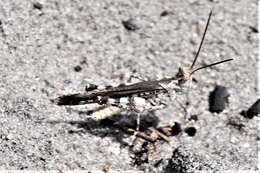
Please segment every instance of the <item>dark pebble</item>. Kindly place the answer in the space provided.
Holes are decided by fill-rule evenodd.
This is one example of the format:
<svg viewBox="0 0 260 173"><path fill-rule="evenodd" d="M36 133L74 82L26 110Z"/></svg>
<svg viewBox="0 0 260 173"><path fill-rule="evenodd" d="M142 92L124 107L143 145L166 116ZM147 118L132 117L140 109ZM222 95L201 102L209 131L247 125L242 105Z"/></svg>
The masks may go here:
<svg viewBox="0 0 260 173"><path fill-rule="evenodd" d="M228 97L230 96L226 88L226 87L218 85L217 85L214 90L214 91L211 92L209 98L209 111L212 112L220 113L221 112L225 109L226 105L228 102Z"/></svg>
<svg viewBox="0 0 260 173"><path fill-rule="evenodd" d="M252 119L253 117L258 115L259 113L260 115L260 99L259 99L246 111L242 111L241 114L242 115L247 118Z"/></svg>
<svg viewBox="0 0 260 173"><path fill-rule="evenodd" d="M44 7L43 6L41 3L38 2L34 2L36 3L33 3L33 8L40 10Z"/></svg>
<svg viewBox="0 0 260 173"><path fill-rule="evenodd" d="M129 31L135 31L139 29L139 28L135 22L134 19L129 19L125 21L122 21L122 23L126 30L127 29Z"/></svg>
<svg viewBox="0 0 260 173"><path fill-rule="evenodd" d="M163 11L162 11L160 15L162 17L166 16L170 14L169 11L165 11L167 10Z"/></svg>
<svg viewBox="0 0 260 173"><path fill-rule="evenodd" d="M79 72L82 70L82 67L78 65L74 67L74 71Z"/></svg>
<svg viewBox="0 0 260 173"><path fill-rule="evenodd" d="M176 121L172 127L172 135L175 136L179 134L182 130L181 128L181 124L177 122Z"/></svg>
<svg viewBox="0 0 260 173"><path fill-rule="evenodd" d="M75 131L73 130L68 130L68 133L71 134L75 133Z"/></svg>
<svg viewBox="0 0 260 173"><path fill-rule="evenodd" d="M197 121L198 120L198 116L196 115L191 115L190 117L190 121L191 120Z"/></svg>
<svg viewBox="0 0 260 173"><path fill-rule="evenodd" d="M250 30L254 33L258 33L259 32L257 27L249 26Z"/></svg>
<svg viewBox="0 0 260 173"><path fill-rule="evenodd" d="M42 157L39 158L39 159L44 162L46 161L46 159Z"/></svg>
<svg viewBox="0 0 260 173"><path fill-rule="evenodd" d="M196 130L197 131L195 127L188 127L183 130L190 136L194 136L196 134Z"/></svg>

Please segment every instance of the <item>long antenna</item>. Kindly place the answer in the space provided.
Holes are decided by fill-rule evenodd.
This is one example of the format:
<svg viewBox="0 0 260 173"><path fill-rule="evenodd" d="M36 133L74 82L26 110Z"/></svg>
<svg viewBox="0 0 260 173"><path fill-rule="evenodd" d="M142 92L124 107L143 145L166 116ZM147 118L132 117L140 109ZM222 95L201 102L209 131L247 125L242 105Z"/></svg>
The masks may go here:
<svg viewBox="0 0 260 173"><path fill-rule="evenodd" d="M209 14L209 15L205 29L203 35L202 40L201 40L199 48L196 54L193 62L190 68L191 70L193 68L196 62L199 55L200 51L201 48L206 34L209 24L212 13L212 9Z"/></svg>
<svg viewBox="0 0 260 173"><path fill-rule="evenodd" d="M207 65L200 67L191 72L191 74L192 74L199 70L209 67L213 66L226 62L233 60L234 59L228 59L218 62Z"/></svg>

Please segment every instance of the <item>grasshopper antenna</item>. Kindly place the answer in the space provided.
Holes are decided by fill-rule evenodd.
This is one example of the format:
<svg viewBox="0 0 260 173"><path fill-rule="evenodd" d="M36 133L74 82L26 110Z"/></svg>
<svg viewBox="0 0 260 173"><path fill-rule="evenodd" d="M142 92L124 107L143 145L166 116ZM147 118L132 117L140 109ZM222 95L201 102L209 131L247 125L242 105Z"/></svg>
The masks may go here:
<svg viewBox="0 0 260 173"><path fill-rule="evenodd" d="M223 63L233 60L234 59L227 59L222 61L221 61L207 65L200 67L196 69L191 72L191 75L197 71L202 69L217 65Z"/></svg>
<svg viewBox="0 0 260 173"><path fill-rule="evenodd" d="M199 48L196 54L193 62L190 68L191 70L193 68L196 62L198 57L203 43L206 33L208 29L209 24L211 17L212 13L212 9L209 14L209 15L205 29L203 35L202 40L201 40Z"/></svg>
<svg viewBox="0 0 260 173"><path fill-rule="evenodd" d="M204 41L205 36L207 32L210 21L212 14L212 9L209 14L209 15L205 29L203 35L202 39L200 43L199 48L196 54L193 62L190 68L190 69L194 69L193 68L196 62L200 52L202 45ZM226 62L233 60L234 59L227 59L225 60L211 64L200 67L192 71L191 74L192 74L199 70L209 67L213 66Z"/></svg>

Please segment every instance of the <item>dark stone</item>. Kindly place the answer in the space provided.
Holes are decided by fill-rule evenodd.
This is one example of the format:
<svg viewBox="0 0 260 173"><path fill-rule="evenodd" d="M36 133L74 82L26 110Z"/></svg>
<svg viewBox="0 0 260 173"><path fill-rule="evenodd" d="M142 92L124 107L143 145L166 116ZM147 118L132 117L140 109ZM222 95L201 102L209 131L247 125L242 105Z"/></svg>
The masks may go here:
<svg viewBox="0 0 260 173"><path fill-rule="evenodd" d="M170 14L169 11L164 10L164 11L161 12L160 16L162 17L166 16Z"/></svg>
<svg viewBox="0 0 260 173"><path fill-rule="evenodd" d="M195 127L188 127L183 130L190 136L194 136L196 134L196 130L197 131Z"/></svg>
<svg viewBox="0 0 260 173"><path fill-rule="evenodd" d="M250 30L254 33L259 33L258 28L253 26L249 26Z"/></svg>
<svg viewBox="0 0 260 173"><path fill-rule="evenodd" d="M260 99L259 99L246 111L242 111L241 114L242 115L247 118L252 119L253 117L258 115L259 113L260 115Z"/></svg>
<svg viewBox="0 0 260 173"><path fill-rule="evenodd" d="M179 134L182 130L181 128L181 124L177 122L176 121L172 127L172 135L175 136Z"/></svg>
<svg viewBox="0 0 260 173"><path fill-rule="evenodd" d="M74 69L76 72L80 72L82 69L82 67L78 65L74 67Z"/></svg>
<svg viewBox="0 0 260 173"><path fill-rule="evenodd" d="M198 116L196 115L191 115L190 118L190 120L198 121Z"/></svg>
<svg viewBox="0 0 260 173"><path fill-rule="evenodd" d="M218 85L217 85L214 90L214 91L210 93L209 100L209 111L212 112L220 113L221 112L225 109L226 105L228 102L228 97L230 96L226 88L226 87Z"/></svg>
<svg viewBox="0 0 260 173"><path fill-rule="evenodd" d="M33 8L40 10L44 7L43 6L41 3L38 2L34 2L36 3L33 3Z"/></svg>
<svg viewBox="0 0 260 173"><path fill-rule="evenodd" d="M122 23L126 30L127 29L129 31L135 31L139 29L139 28L135 22L134 19L129 19L125 21L122 21Z"/></svg>

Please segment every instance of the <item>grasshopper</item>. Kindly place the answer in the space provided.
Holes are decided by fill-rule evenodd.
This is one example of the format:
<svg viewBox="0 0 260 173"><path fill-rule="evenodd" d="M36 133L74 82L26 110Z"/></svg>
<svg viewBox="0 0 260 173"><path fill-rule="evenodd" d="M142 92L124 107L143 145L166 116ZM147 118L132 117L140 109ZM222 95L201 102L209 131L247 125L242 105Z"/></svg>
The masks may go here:
<svg viewBox="0 0 260 173"><path fill-rule="evenodd" d="M95 103L101 106L87 117L89 117L95 120L101 120L110 117L123 111L128 110L136 112L138 116L137 121L137 126L139 126L140 113L146 110L155 110L160 108L164 106L158 100L159 95L163 95L167 94L169 95L174 94L182 89L183 84L192 79L192 75L199 70L220 64L226 62L233 60L234 59L228 59L194 69L195 64L197 60L208 28L212 12L210 11L206 26L200 44L193 61L190 67L186 68L180 67L176 75L172 77L159 79L160 80L151 80L143 81L131 84L121 84L117 86L100 86L92 84L89 84L86 88L84 93L79 93L66 95L58 97L53 101L58 105L72 105L91 104Z"/></svg>

